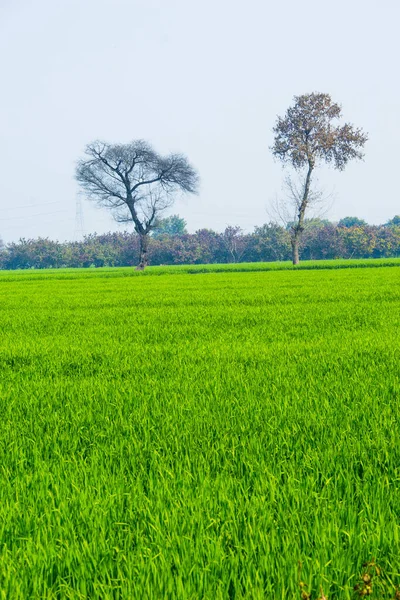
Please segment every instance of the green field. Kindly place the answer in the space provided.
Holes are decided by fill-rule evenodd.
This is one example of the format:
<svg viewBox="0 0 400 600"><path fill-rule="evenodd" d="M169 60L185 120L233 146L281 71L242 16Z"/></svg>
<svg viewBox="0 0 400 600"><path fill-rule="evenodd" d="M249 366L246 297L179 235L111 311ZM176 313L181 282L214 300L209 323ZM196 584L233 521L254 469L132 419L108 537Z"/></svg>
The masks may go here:
<svg viewBox="0 0 400 600"><path fill-rule="evenodd" d="M354 268L400 267L400 258L382 259L339 259L331 260L303 261L298 265L294 266L290 261L272 262L215 264L173 265L151 266L142 271L137 271L129 267L107 267L84 269L29 269L0 272L0 281L20 281L23 276L24 280L41 278L46 279L52 278L63 279L76 279L93 277L97 278L102 277L127 277L165 275L190 274L239 272L259 272L289 270L332 270Z"/></svg>
<svg viewBox="0 0 400 600"><path fill-rule="evenodd" d="M329 600L351 598L363 562L375 557L384 569L389 594L375 588L373 598L392 598L400 579L400 273L399 267L364 268L248 271L190 274L176 267L148 270L159 277L132 276L131 269L0 273L0 418L0 598L13 599L261 599L300 599L298 561L302 563L301 576L316 600L321 585Z"/></svg>

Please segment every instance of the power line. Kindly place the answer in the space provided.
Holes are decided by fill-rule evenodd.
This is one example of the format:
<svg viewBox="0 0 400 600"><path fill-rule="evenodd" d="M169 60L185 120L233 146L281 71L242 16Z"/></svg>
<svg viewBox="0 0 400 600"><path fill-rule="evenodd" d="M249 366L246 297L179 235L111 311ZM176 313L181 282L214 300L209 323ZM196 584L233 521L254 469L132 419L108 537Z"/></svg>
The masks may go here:
<svg viewBox="0 0 400 600"><path fill-rule="evenodd" d="M34 208L42 206L52 205L54 204L58 204L62 201L51 201L53 202L49 202L37 204L22 205L24 206L22 206L11 207L7 210L17 210L27 208Z"/></svg>
<svg viewBox="0 0 400 600"><path fill-rule="evenodd" d="M8 225L0 227L2 232L7 232L11 230L21 230L21 226L20 224L16 224ZM48 226L56 223L59 224L59 219L55 220L47 221L43 224ZM71 222L75 219L72 218L68 219L63 219L63 223L69 222L73 223ZM1 234L0 237L1 239Z"/></svg>
<svg viewBox="0 0 400 600"><path fill-rule="evenodd" d="M60 210L62 211L57 211L42 213L37 214L33 215L26 215L30 218L35 218L35 217L51 215L56 214L70 212L67 210ZM23 220L23 217L19 216L14 217L0 218L0 221L17 220Z"/></svg>

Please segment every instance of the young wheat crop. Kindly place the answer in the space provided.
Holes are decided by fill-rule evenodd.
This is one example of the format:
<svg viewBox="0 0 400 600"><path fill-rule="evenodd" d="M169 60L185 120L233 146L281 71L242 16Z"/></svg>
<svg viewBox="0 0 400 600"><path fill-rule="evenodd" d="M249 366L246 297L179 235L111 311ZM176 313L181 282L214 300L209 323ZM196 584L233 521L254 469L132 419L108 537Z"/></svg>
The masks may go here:
<svg viewBox="0 0 400 600"><path fill-rule="evenodd" d="M302 562L302 578L315 599L321 589L329 600L352 598L362 564L375 556L395 588L400 582L400 368L400 293L398 268L376 268L226 273L150 277L123 276L128 270L71 272L0 274L0 425L0 597L16 599L153 598L196 599L299 599L298 562Z"/></svg>

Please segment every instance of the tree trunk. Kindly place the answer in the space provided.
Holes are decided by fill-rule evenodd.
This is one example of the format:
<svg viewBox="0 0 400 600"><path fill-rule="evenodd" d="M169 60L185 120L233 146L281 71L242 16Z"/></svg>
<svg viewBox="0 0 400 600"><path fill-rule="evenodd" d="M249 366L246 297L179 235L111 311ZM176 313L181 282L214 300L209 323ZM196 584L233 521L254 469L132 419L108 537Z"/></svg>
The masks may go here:
<svg viewBox="0 0 400 600"><path fill-rule="evenodd" d="M293 233L291 241L292 247L292 261L293 265L299 265L299 246L301 237L304 230L304 223L306 210L309 202L309 195L311 182L311 178L314 166L314 161L309 158L309 164L304 186L303 195L298 209L297 222L293 229Z"/></svg>
<svg viewBox="0 0 400 600"><path fill-rule="evenodd" d="M299 260L299 253L300 231L296 230L293 235L291 240L292 250L292 261L293 265L298 265L300 261Z"/></svg>
<svg viewBox="0 0 400 600"><path fill-rule="evenodd" d="M140 252L139 263L137 267L136 266L136 270L144 270L147 265L148 267L148 260L147 256L148 248L148 236L146 233L143 233L139 234L139 244Z"/></svg>

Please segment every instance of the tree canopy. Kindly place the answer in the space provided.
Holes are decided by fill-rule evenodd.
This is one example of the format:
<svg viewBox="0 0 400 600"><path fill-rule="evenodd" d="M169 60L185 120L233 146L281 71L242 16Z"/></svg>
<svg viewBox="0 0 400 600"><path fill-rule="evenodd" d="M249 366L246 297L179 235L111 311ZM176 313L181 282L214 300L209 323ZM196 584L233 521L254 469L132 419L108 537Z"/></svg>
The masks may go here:
<svg viewBox="0 0 400 600"><path fill-rule="evenodd" d="M183 235L187 233L187 225L186 220L182 218L175 214L168 217L157 220L153 232L153 237L159 237L163 235Z"/></svg>
<svg viewBox="0 0 400 600"><path fill-rule="evenodd" d="M341 227L345 227L347 228L357 226L362 226L360 227L367 225L366 221L357 217L352 216L348 216L343 218L338 222L338 226Z"/></svg>
<svg viewBox="0 0 400 600"><path fill-rule="evenodd" d="M340 105L333 102L329 94L321 93L312 93L294 97L294 105L288 108L284 117L279 117L273 130L275 134L274 144L272 150L274 155L284 163L289 164L296 169L312 166L317 166L319 162L332 163L338 170L343 170L349 161L355 158L360 159L364 157L363 149L368 137L362 130L348 123L334 125L342 116L342 110Z"/></svg>

